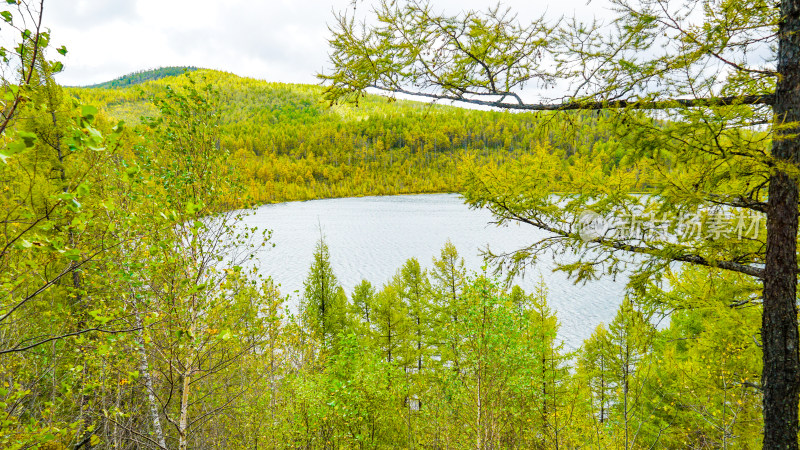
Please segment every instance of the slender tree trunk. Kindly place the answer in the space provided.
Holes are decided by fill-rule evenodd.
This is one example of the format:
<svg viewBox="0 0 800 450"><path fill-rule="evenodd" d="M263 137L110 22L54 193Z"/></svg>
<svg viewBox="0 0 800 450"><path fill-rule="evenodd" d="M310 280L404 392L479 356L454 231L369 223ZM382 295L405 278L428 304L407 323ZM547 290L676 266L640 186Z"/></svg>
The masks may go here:
<svg viewBox="0 0 800 450"><path fill-rule="evenodd" d="M763 357L762 381L764 393L763 402L764 424L763 449L797 449L798 415L798 388L800 384L796 295L797 275L796 244L798 221L798 190L796 181L781 171L776 171L770 178L768 198L767 237L762 325ZM780 2L782 19L779 29L778 70L779 74L773 111L776 124L800 122L800 0L784 0ZM775 158L793 163L797 162L800 139L788 136L799 131L793 125L790 129L778 130L774 139L772 153Z"/></svg>
<svg viewBox="0 0 800 450"><path fill-rule="evenodd" d="M191 378L191 367L193 363L192 359L187 357L187 362L185 370L181 377L181 397L179 423L179 450L187 450L188 446L188 419L189 393Z"/></svg>
<svg viewBox="0 0 800 450"><path fill-rule="evenodd" d="M143 331L143 324L140 314L137 307L136 314L136 326L142 330L138 332L136 337L140 360L140 370L142 378L144 382L147 393L149 414L152 422L156 442L164 449L167 448L161 423L159 414L157 401L155 395L154 385L151 377L149 364L146 352L144 339L142 335ZM134 297L133 302L137 301Z"/></svg>
<svg viewBox="0 0 800 450"><path fill-rule="evenodd" d="M326 318L326 302L327 298L326 296L325 287L327 284L326 276L323 272L323 276L321 286L321 294L320 301L321 315L320 322L321 320L322 340L322 346L325 347L326 345L326 327L327 323Z"/></svg>
<svg viewBox="0 0 800 450"><path fill-rule="evenodd" d="M189 354L186 358L183 372L180 377L180 384L181 391L180 410L178 424L179 441L178 450L188 450L188 444L189 403L189 392L191 384L191 378L193 374L193 369L194 359L191 352L196 349L190 347ZM198 318L196 310L197 300L195 296L190 297L190 310L191 324L188 335L193 336ZM197 262L197 256L193 254L193 260ZM193 246L192 250L194 254L195 249Z"/></svg>
<svg viewBox="0 0 800 450"><path fill-rule="evenodd" d="M624 422L625 430L625 449L629 450L629 428L628 405L629 379L630 357L630 350L627 341L629 337L626 332L625 355L624 355L623 380L623 394L624 398L623 405Z"/></svg>
<svg viewBox="0 0 800 450"><path fill-rule="evenodd" d="M557 390L556 375L557 366L556 355L552 353L551 358L551 364L552 362L551 372L553 375L552 384L551 382L553 397L553 402L552 406L553 416L554 440L554 446L555 450L559 450L560 440L559 431L559 424L558 420L559 414L558 412L559 406L557 402L557 397L559 393Z"/></svg>
<svg viewBox="0 0 800 450"><path fill-rule="evenodd" d="M274 329L270 331L270 411L271 415L270 430L270 442L272 450L276 448L275 425L276 422L275 415L277 408L276 395L275 370L275 347L276 333Z"/></svg>
<svg viewBox="0 0 800 450"><path fill-rule="evenodd" d="M601 424L605 422L605 388L606 390L605 381L605 374L604 359L601 354L600 367L600 377L601 375L600 384L600 422Z"/></svg>
<svg viewBox="0 0 800 450"><path fill-rule="evenodd" d="M148 362L145 354L141 353L141 362L140 362L142 377L144 381L147 392L148 400L148 405L156 441L163 450L167 448L158 410L158 407L153 389L154 388Z"/></svg>
<svg viewBox="0 0 800 450"><path fill-rule="evenodd" d="M483 412L482 391L481 363L479 359L478 365L477 378L477 407L478 413L476 419L476 449L481 450L483 447L483 430L482 426Z"/></svg>

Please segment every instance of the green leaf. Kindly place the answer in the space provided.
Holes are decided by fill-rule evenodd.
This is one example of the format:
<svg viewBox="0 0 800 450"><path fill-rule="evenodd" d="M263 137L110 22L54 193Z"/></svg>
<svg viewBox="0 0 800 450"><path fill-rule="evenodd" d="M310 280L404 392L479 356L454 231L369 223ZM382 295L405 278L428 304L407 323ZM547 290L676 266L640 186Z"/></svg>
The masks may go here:
<svg viewBox="0 0 800 450"><path fill-rule="evenodd" d="M51 69L52 73L58 73L62 71L64 67L62 63L57 61L58 62L53 63L53 64Z"/></svg>
<svg viewBox="0 0 800 450"><path fill-rule="evenodd" d="M77 249L71 249L64 252L64 256L68 259L75 262L80 261L81 257L80 251Z"/></svg>
<svg viewBox="0 0 800 450"><path fill-rule="evenodd" d="M2 17L4 21L8 22L6 23L11 23L13 18L11 12L7 11L3 11L1 12L0 13L0 17Z"/></svg>
<svg viewBox="0 0 800 450"><path fill-rule="evenodd" d="M98 151L102 151L106 149L103 145L103 137L101 132L95 128L88 126L85 129L88 138L85 142L86 147L91 150ZM92 116L86 116L89 117L94 117Z"/></svg>
<svg viewBox="0 0 800 450"><path fill-rule="evenodd" d="M74 199L75 195L74 193L70 192L64 192L62 193L55 196L55 197L61 200L66 200L68 201Z"/></svg>
<svg viewBox="0 0 800 450"><path fill-rule="evenodd" d="M89 186L85 183L81 183L76 189L76 193L80 198L89 194L90 190Z"/></svg>
<svg viewBox="0 0 800 450"><path fill-rule="evenodd" d="M86 118L92 118L97 114L98 110L97 108L91 105L82 105L81 108L81 115Z"/></svg>
<svg viewBox="0 0 800 450"><path fill-rule="evenodd" d="M10 157L23 152L32 146L26 145L24 139L22 142L17 140L9 143L4 149L0 149L0 161L3 163L7 163L7 161Z"/></svg>
<svg viewBox="0 0 800 450"><path fill-rule="evenodd" d="M57 52L62 55L66 55L67 54L67 50L65 46L62 45L62 46L57 49Z"/></svg>
<svg viewBox="0 0 800 450"><path fill-rule="evenodd" d="M28 148L32 147L37 139L37 137L35 133L23 131L18 131L18 135L23 141L24 145Z"/></svg>
<svg viewBox="0 0 800 450"><path fill-rule="evenodd" d="M45 32L41 32L39 35L39 40L38 44L40 48L48 47L49 43L50 37L49 33Z"/></svg>

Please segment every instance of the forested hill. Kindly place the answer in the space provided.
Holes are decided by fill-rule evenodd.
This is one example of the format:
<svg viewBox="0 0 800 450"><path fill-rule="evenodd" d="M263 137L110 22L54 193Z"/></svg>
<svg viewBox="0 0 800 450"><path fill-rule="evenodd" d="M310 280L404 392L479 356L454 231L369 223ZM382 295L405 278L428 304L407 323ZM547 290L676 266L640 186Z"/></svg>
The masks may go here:
<svg viewBox="0 0 800 450"><path fill-rule="evenodd" d="M321 98L323 87L308 85L273 83L216 71L200 69L190 74L160 78L133 85L115 87L71 88L70 92L84 103L98 105L107 115L136 125L142 117L157 114L151 98L163 94L167 86L180 90L194 82L197 87L207 83L218 93L219 147L231 154L230 160L244 177L248 202L260 203L328 197L459 191L462 185L463 168L470 164L504 166L507 161L529 158L553 157L556 164L590 163L609 168L617 164L624 151L599 116L574 116L554 124L552 117L473 110L409 101L390 101L385 97L369 95L361 99L358 106L344 105L328 106ZM557 177L560 167L551 167Z"/></svg>
<svg viewBox="0 0 800 450"><path fill-rule="evenodd" d="M193 66L172 66L170 67L163 67L155 69L145 70L134 72L120 77L110 81L92 85L85 87L92 88L121 88L142 83L180 75L184 73L198 70L198 68Z"/></svg>

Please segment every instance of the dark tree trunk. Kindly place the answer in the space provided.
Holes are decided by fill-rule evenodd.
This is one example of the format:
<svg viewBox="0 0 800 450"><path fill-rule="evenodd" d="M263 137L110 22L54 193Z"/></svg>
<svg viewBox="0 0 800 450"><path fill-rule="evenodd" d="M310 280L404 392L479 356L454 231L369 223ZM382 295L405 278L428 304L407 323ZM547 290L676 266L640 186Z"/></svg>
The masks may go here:
<svg viewBox="0 0 800 450"><path fill-rule="evenodd" d="M798 336L796 294L797 277L796 244L798 221L798 189L796 181L778 170L770 177L767 222L767 241L762 325L763 357L762 383L764 391L764 449L797 449L798 415L798 390L800 383L800 358L798 352ZM774 107L776 125L800 122L800 0L782 0L781 5L782 19L779 30L778 69L779 74ZM787 136L799 132L796 126L776 131L772 152L774 157L791 162L798 162L799 138Z"/></svg>

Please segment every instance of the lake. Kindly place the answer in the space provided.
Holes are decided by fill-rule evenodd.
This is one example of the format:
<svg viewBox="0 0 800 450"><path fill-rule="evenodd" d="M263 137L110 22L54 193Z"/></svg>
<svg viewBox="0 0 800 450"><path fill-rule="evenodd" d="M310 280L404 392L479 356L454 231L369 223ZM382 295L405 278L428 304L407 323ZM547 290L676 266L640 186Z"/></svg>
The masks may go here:
<svg viewBox="0 0 800 450"><path fill-rule="evenodd" d="M262 206L243 220L247 226L273 230L272 241L277 246L259 251L257 265L263 275L272 277L281 287L281 292L291 296L290 307L295 310L310 266L315 246L322 232L329 247L333 269L340 283L349 295L362 278L368 280L378 289L391 278L407 259L416 257L423 267L429 268L448 239L455 245L470 270L479 271L484 263L479 251L489 246L495 252L521 248L548 234L530 226L514 225L501 227L491 224L492 216L487 210L469 209L458 194L425 194L316 200ZM619 276L615 282L609 277L576 286L561 272L552 272L552 258L541 258L537 266L527 272L524 279L516 280L528 293L542 277L548 288L548 303L561 322L560 336L567 348L574 349L590 336L598 324L611 322L623 298L626 278Z"/></svg>

